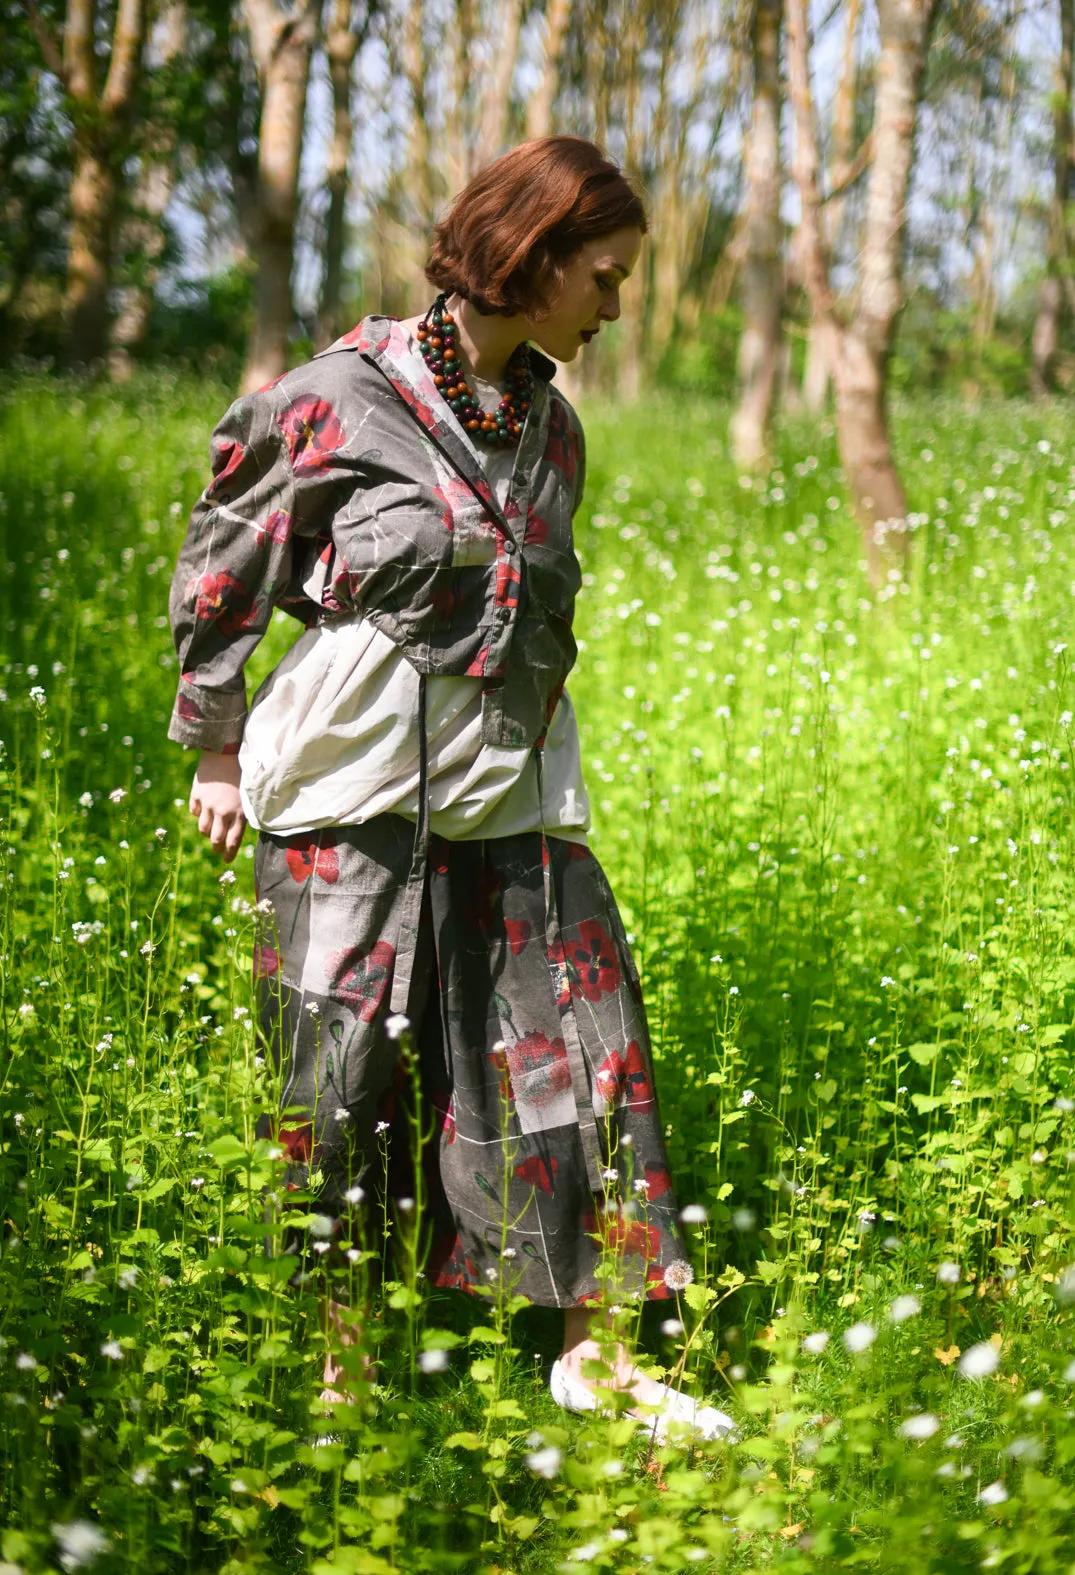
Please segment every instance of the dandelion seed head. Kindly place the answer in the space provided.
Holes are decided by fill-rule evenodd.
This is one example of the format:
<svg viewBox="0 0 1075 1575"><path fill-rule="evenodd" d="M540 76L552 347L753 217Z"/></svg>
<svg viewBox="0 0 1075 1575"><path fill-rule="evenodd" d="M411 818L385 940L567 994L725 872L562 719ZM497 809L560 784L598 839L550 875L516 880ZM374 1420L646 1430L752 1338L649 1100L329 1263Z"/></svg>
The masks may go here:
<svg viewBox="0 0 1075 1575"><path fill-rule="evenodd" d="M524 1457L527 1467L534 1475L551 1481L559 1474L562 1464L562 1452L557 1446L549 1445L529 1453Z"/></svg>
<svg viewBox="0 0 1075 1575"><path fill-rule="evenodd" d="M667 1266L664 1273L664 1282L671 1290L676 1291L686 1289L694 1281L694 1270L686 1260L678 1260Z"/></svg>
<svg viewBox="0 0 1075 1575"><path fill-rule="evenodd" d="M901 1425L899 1429L900 1435L910 1440L919 1441L925 1440L933 1436L939 1431L940 1421L934 1414L927 1412L922 1412L907 1418Z"/></svg>
<svg viewBox="0 0 1075 1575"><path fill-rule="evenodd" d="M864 1321L853 1325L843 1332L842 1340L847 1350L853 1354L859 1354L870 1348L876 1337L876 1330L872 1324Z"/></svg>
<svg viewBox="0 0 1075 1575"><path fill-rule="evenodd" d="M804 1338L802 1344L804 1352L811 1355L819 1355L823 1353L830 1342L830 1334L826 1331L819 1331L808 1334Z"/></svg>
<svg viewBox="0 0 1075 1575"><path fill-rule="evenodd" d="M444 1348L434 1348L421 1351L418 1356L418 1364L421 1371L426 1374L432 1374L446 1371L449 1365L449 1354Z"/></svg>
<svg viewBox="0 0 1075 1575"><path fill-rule="evenodd" d="M908 1320L921 1312L921 1302L914 1294L905 1294L896 1298L889 1307L889 1317L892 1322L898 1323Z"/></svg>

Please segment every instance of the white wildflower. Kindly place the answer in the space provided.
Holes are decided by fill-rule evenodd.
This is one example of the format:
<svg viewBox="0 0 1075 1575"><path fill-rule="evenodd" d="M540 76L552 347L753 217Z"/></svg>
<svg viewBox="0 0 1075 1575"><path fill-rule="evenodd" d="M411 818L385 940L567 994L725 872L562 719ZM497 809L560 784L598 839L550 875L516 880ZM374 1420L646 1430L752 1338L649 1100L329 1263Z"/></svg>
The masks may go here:
<svg viewBox="0 0 1075 1575"><path fill-rule="evenodd" d="M739 1104L742 1107L747 1107L756 1099L756 1095L753 1090L747 1089L740 1095Z"/></svg>
<svg viewBox="0 0 1075 1575"><path fill-rule="evenodd" d="M435 1348L421 1351L418 1357L418 1364L421 1371L425 1374L431 1374L446 1371L449 1365L449 1354L444 1348Z"/></svg>
<svg viewBox="0 0 1075 1575"><path fill-rule="evenodd" d="M331 1216L324 1214L312 1214L309 1219L309 1226L310 1234L316 1238L323 1239L331 1238L334 1231L335 1221Z"/></svg>
<svg viewBox="0 0 1075 1575"><path fill-rule="evenodd" d="M354 1206L358 1205L364 1201L366 1195L364 1189L358 1185L354 1185L348 1189L344 1194L344 1198L346 1202Z"/></svg>
<svg viewBox="0 0 1075 1575"><path fill-rule="evenodd" d="M101 1345L100 1350L101 1354L111 1360L121 1360L124 1354L122 1348L117 1340L113 1339L105 1342Z"/></svg>
<svg viewBox="0 0 1075 1575"><path fill-rule="evenodd" d="M551 1480L558 1475L562 1464L562 1451L555 1446L550 1445L525 1455L525 1462L532 1473L547 1480Z"/></svg>
<svg viewBox="0 0 1075 1575"><path fill-rule="evenodd" d="M850 1327L843 1333L842 1340L847 1350L853 1354L859 1354L867 1350L876 1338L876 1330L869 1322L860 1322Z"/></svg>
<svg viewBox="0 0 1075 1575"><path fill-rule="evenodd" d="M109 1549L110 1542L97 1526L89 1521L81 1519L66 1523L52 1523L51 1530L60 1549L60 1563L66 1571L76 1571L89 1565Z"/></svg>
<svg viewBox="0 0 1075 1575"><path fill-rule="evenodd" d="M409 1018L404 1013L394 1013L387 1018L384 1025L387 1036L392 1040L397 1040L405 1033L409 1032L411 1026Z"/></svg>
<svg viewBox="0 0 1075 1575"><path fill-rule="evenodd" d="M675 1339L683 1335L684 1331L684 1327L680 1319L670 1318L661 1322L660 1330L665 1337Z"/></svg>
<svg viewBox="0 0 1075 1575"><path fill-rule="evenodd" d="M983 1488L977 1495L977 1501L988 1506L996 1506L1008 1500L1008 1493L1003 1483L998 1480Z"/></svg>
<svg viewBox="0 0 1075 1575"><path fill-rule="evenodd" d="M920 1441L932 1437L940 1428L940 1421L933 1413L924 1412L912 1416L906 1419L899 1428L900 1435L911 1440Z"/></svg>
<svg viewBox="0 0 1075 1575"><path fill-rule="evenodd" d="M109 796L110 801L115 804L119 804L127 795L127 789L118 787L110 791Z"/></svg>
<svg viewBox="0 0 1075 1575"><path fill-rule="evenodd" d="M912 1294L905 1294L896 1298L890 1306L888 1316L893 1323L900 1323L915 1316L921 1312L921 1301Z"/></svg>
<svg viewBox="0 0 1075 1575"><path fill-rule="evenodd" d="M947 1259L939 1265L937 1271L937 1278L942 1285L953 1286L958 1285L961 1275L960 1265Z"/></svg>
<svg viewBox="0 0 1075 1575"><path fill-rule="evenodd" d="M27 1371L31 1371L35 1369L37 1365L36 1359L31 1353L21 1352L16 1356L15 1365L18 1370Z"/></svg>
<svg viewBox="0 0 1075 1575"><path fill-rule="evenodd" d="M819 1355L823 1353L831 1339L827 1331L816 1331L805 1336L802 1343L804 1352L811 1355Z"/></svg>
<svg viewBox="0 0 1075 1575"><path fill-rule="evenodd" d="M681 1222L688 1225L700 1225L705 1223L707 1219L707 1211L701 1204L690 1204L681 1209L679 1217Z"/></svg>
<svg viewBox="0 0 1075 1575"><path fill-rule="evenodd" d="M965 1377L975 1379L983 1378L994 1372L999 1364L1000 1354L996 1346L987 1341L974 1344L963 1353L958 1364L959 1371Z"/></svg>
<svg viewBox="0 0 1075 1575"><path fill-rule="evenodd" d="M117 1282L120 1287L124 1289L132 1289L137 1281L138 1273L137 1267L133 1265L128 1265L119 1271L117 1278Z"/></svg>

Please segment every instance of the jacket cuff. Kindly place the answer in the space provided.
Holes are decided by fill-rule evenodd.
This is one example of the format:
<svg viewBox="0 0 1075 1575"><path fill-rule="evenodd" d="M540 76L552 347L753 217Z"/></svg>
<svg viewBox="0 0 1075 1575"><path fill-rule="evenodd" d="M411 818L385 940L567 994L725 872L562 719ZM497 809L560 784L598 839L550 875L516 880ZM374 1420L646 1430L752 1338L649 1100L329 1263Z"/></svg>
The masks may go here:
<svg viewBox="0 0 1075 1575"><path fill-rule="evenodd" d="M207 750L221 754L237 754L242 740L247 712L245 693L215 693L181 681L168 729L168 738L185 746Z"/></svg>

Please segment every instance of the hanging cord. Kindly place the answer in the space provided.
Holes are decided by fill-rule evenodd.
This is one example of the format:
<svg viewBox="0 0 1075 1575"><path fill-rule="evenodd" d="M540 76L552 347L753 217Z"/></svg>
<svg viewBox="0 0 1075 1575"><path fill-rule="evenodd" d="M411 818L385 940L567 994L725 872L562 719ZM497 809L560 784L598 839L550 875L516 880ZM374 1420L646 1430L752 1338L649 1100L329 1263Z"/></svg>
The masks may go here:
<svg viewBox="0 0 1075 1575"><path fill-rule="evenodd" d="M396 952L389 1012L407 1014L411 993L430 838L430 822L426 709L426 674L419 673L417 719L419 743L419 777L416 828L411 865L404 896Z"/></svg>
<svg viewBox="0 0 1075 1575"><path fill-rule="evenodd" d="M545 826L543 776L543 745L536 744L535 752L544 888L546 945L553 968L553 978L557 994L588 1184L596 1195L604 1191L603 1173L606 1164L594 1113L590 1080L576 1017L559 917L551 855Z"/></svg>

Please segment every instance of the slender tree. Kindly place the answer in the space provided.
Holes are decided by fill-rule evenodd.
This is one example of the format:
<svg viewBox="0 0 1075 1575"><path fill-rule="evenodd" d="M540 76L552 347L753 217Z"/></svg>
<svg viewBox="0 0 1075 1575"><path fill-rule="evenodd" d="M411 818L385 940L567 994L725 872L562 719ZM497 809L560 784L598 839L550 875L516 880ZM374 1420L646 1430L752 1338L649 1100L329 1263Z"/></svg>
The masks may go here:
<svg viewBox="0 0 1075 1575"><path fill-rule="evenodd" d="M325 31L325 45L333 96L333 123L325 179L329 197L324 244L324 266L315 337L320 349L332 342L345 326L340 320L343 256L346 231L346 211L353 132L352 94L354 59L366 37L376 9L375 0L369 0L360 23L354 22L352 0L330 0L329 18Z"/></svg>
<svg viewBox="0 0 1075 1575"><path fill-rule="evenodd" d="M758 467L767 455L769 430L777 376L783 300L780 133L781 102L780 65L781 0L756 0L751 29L752 77L752 117L746 150L744 255L740 275L744 320L738 351L739 400L729 428L734 461L742 470Z"/></svg>
<svg viewBox="0 0 1075 1575"><path fill-rule="evenodd" d="M528 138L544 137L551 133L553 124L553 111L559 91L562 56L571 15L571 0L548 0L545 15L545 34L541 77L537 88L530 98L527 109L526 132Z"/></svg>
<svg viewBox="0 0 1075 1575"><path fill-rule="evenodd" d="M175 114L164 108L160 114L148 116L140 135L140 169L129 212L120 230L120 244L132 276L121 291L119 307L110 327L109 371L120 381L131 375L133 356L145 343L155 288L166 243L164 218L175 184L179 128ZM150 40L156 47L155 67L158 77L166 79L167 73L182 54L185 45L189 20L185 0L167 0Z"/></svg>
<svg viewBox="0 0 1075 1575"><path fill-rule="evenodd" d="M809 40L806 0L786 0L789 87L795 114L794 172L801 203L799 251L808 296L834 377L840 457L863 530L871 579L880 578L886 550L906 553L906 501L890 439L886 406L886 374L895 326L903 304L902 259L909 181L926 51L936 0L878 0L879 48L876 99L858 289L850 317L844 322L838 313L830 275L830 258L821 218L820 164L809 62Z"/></svg>
<svg viewBox="0 0 1075 1575"><path fill-rule="evenodd" d="M261 111L254 217L257 275L255 311L241 384L246 392L272 380L288 368L288 334L293 321L291 280L306 99L312 53L318 33L320 0L295 0L288 12L281 12L271 0L241 0L261 91Z"/></svg>
<svg viewBox="0 0 1075 1575"><path fill-rule="evenodd" d="M1060 46L1052 103L1053 117L1052 155L1053 167L1053 188L1049 211L1046 272L1041 285L1038 311L1032 335L1031 390L1036 397L1044 397L1051 389L1064 302L1064 284L1068 253L1067 212L1072 161L1073 74L1075 70L1075 0L1059 0Z"/></svg>
<svg viewBox="0 0 1075 1575"><path fill-rule="evenodd" d="M838 253L845 207L845 188L851 168L857 82L857 38L862 11L861 0L846 0L841 67L834 106L829 166L830 198L827 204L824 220L832 254ZM808 336L801 392L802 404L807 411L817 413L825 406L830 380L830 369L825 355L826 337L811 323Z"/></svg>
<svg viewBox="0 0 1075 1575"><path fill-rule="evenodd" d="M94 362L104 355L107 345L114 234L124 159L129 149L130 119L138 83L146 22L145 0L117 0L104 83L99 85L98 52L98 10L95 0L68 0L61 48L33 0L28 0L28 11L45 63L61 84L72 123L74 150L71 189L67 276L64 309L69 357L76 362Z"/></svg>

